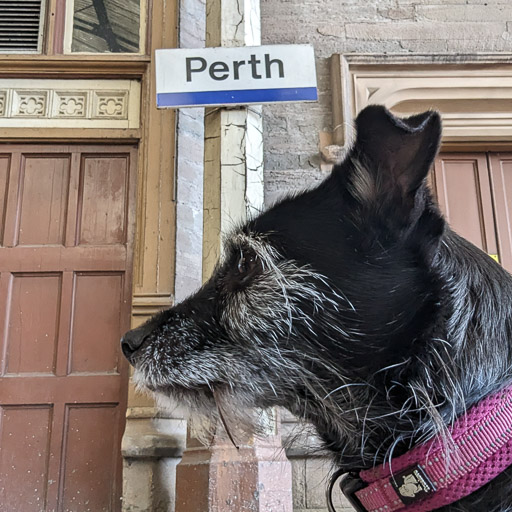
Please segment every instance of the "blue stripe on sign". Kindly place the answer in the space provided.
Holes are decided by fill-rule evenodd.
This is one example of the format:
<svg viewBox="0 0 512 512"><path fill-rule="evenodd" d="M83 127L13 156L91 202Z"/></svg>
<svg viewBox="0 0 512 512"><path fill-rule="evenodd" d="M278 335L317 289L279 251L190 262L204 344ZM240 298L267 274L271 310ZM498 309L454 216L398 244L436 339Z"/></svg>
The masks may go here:
<svg viewBox="0 0 512 512"><path fill-rule="evenodd" d="M262 89L242 90L216 91L189 92L177 93L161 93L157 94L157 107L171 107L185 105L201 105L258 103L308 100L311 101L317 100L317 91L316 87L304 87L302 88Z"/></svg>

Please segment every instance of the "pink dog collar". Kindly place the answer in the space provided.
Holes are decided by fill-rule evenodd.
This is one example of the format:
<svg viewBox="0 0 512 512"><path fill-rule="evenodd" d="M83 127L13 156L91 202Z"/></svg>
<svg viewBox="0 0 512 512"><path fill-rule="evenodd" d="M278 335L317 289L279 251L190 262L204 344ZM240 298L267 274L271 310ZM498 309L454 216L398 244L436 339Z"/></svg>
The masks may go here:
<svg viewBox="0 0 512 512"><path fill-rule="evenodd" d="M428 512L460 500L482 487L501 473L512 464L512 385L486 398L474 406L450 427L451 440L448 446L440 438L436 438L411 450L387 463L370 470L361 471L358 477L353 474L348 475L341 484L342 489L358 512Z"/></svg>

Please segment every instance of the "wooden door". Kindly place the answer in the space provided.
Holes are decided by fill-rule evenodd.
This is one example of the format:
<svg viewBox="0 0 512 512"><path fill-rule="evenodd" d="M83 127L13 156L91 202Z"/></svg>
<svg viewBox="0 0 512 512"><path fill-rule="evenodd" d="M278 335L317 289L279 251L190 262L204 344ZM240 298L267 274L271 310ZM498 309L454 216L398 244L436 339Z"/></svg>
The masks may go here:
<svg viewBox="0 0 512 512"><path fill-rule="evenodd" d="M498 253L493 207L486 153L441 153L435 161L434 173L435 189L439 205L451 227L459 234L489 254L497 255Z"/></svg>
<svg viewBox="0 0 512 512"><path fill-rule="evenodd" d="M440 207L453 229L499 261L510 273L512 270L512 153L441 153L436 160L433 175L433 185Z"/></svg>
<svg viewBox="0 0 512 512"><path fill-rule="evenodd" d="M491 182L493 197L495 208L495 214L500 257L503 265L509 272L512 272L512 170L512 153L489 153L488 158L491 176Z"/></svg>
<svg viewBox="0 0 512 512"><path fill-rule="evenodd" d="M128 369L119 351L119 336L129 328L134 221L136 148L129 146L5 146L0 146L0 345L2 352L0 371L0 512L77 511L112 511L120 509L121 483L121 464L120 445L125 415Z"/></svg>

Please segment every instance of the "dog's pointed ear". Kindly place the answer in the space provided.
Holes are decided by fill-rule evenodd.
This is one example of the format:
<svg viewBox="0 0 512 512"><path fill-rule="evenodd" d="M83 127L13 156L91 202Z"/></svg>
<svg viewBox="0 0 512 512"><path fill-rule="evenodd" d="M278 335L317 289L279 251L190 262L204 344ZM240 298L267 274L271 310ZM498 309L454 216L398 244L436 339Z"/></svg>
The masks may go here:
<svg viewBox="0 0 512 512"><path fill-rule="evenodd" d="M361 176L354 175L354 179L362 179L363 183L353 183L357 191L370 193L375 197L383 194L400 195L405 199L416 191L427 175L438 151L441 137L441 119L437 112L429 111L406 118L398 118L382 106L372 105L362 110L356 120L357 138L352 152L358 163L369 175Z"/></svg>

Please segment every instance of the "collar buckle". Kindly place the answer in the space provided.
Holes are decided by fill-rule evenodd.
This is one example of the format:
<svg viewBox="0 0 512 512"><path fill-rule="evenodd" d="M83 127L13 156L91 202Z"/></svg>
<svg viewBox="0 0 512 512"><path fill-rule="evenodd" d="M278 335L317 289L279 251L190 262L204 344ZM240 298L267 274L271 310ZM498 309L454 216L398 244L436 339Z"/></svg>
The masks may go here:
<svg viewBox="0 0 512 512"><path fill-rule="evenodd" d="M358 476L360 475L356 472L351 472L344 475L340 482L340 488L343 493L356 512L368 512L366 508L364 507L356 496L355 493L362 489L368 485Z"/></svg>

